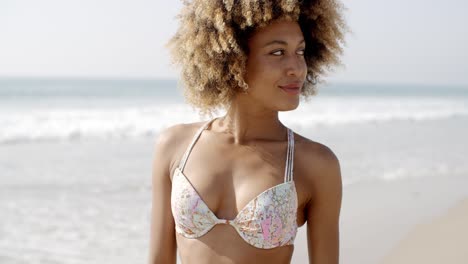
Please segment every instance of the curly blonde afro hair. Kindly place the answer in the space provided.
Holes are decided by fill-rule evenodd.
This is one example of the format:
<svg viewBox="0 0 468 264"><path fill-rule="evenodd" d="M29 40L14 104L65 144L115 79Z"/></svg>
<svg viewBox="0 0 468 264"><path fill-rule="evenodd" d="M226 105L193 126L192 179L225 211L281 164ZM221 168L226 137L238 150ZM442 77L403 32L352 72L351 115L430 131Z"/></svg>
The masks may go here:
<svg viewBox="0 0 468 264"><path fill-rule="evenodd" d="M345 44L344 37L348 29L344 21L342 13L344 6L336 0L208 0L184 1L184 6L179 16L180 24L175 36L168 43L174 62L181 66L181 73L184 86L184 95L190 104L200 109L204 113L210 113L218 107L228 107L236 93L246 91L248 87L244 79L248 50L247 40L257 29L267 25L274 19L290 19L298 22L304 35L306 43L305 58L307 66L307 78L301 93L306 98L316 94L317 84L322 81L321 76L336 65L341 65L339 57L343 51L340 44Z"/></svg>

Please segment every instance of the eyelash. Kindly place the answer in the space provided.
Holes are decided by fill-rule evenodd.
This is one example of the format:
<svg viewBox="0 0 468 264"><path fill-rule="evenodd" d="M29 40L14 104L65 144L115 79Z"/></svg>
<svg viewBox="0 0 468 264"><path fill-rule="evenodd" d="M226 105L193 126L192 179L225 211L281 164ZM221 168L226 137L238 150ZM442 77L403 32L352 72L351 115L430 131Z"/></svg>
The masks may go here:
<svg viewBox="0 0 468 264"><path fill-rule="evenodd" d="M269 54L276 56L280 56L284 54L284 52L284 50L277 50L272 52ZM298 55L303 56L304 56L305 50L306 49L303 49L299 50L303 53ZM274 54L278 52L282 52L283 54L279 55L280 54Z"/></svg>

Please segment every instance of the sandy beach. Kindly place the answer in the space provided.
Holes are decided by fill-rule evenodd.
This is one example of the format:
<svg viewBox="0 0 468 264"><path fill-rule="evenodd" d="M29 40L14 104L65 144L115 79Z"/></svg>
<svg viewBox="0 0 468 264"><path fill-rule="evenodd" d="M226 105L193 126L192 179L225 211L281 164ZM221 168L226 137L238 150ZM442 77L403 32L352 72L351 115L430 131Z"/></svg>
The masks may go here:
<svg viewBox="0 0 468 264"><path fill-rule="evenodd" d="M461 264L468 263L468 198L465 198L442 214L426 222L420 224L413 228L405 237L385 258L382 264L424 263L425 264L440 263Z"/></svg>

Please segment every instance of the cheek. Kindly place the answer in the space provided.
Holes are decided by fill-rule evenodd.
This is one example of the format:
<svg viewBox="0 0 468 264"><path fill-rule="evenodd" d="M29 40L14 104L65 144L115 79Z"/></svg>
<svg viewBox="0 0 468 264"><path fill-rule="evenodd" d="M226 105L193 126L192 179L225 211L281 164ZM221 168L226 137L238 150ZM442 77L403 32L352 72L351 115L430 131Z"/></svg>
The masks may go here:
<svg viewBox="0 0 468 264"><path fill-rule="evenodd" d="M305 58L302 59L303 64L303 68L306 72L307 70L307 63Z"/></svg>
<svg viewBox="0 0 468 264"><path fill-rule="evenodd" d="M278 74L282 73L280 69L281 69L280 65L277 65L273 62L263 58L257 58L246 65L248 66L246 67L249 85L259 86L270 85L278 79Z"/></svg>
<svg viewBox="0 0 468 264"><path fill-rule="evenodd" d="M303 75L302 78L305 79L307 75L307 71L308 69L306 61L304 59L303 64L302 71Z"/></svg>

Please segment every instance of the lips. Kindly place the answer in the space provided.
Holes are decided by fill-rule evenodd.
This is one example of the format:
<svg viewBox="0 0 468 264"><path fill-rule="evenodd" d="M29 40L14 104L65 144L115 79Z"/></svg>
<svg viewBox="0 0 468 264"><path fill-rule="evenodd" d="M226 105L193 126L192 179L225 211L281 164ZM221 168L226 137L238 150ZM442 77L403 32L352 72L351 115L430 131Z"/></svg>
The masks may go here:
<svg viewBox="0 0 468 264"><path fill-rule="evenodd" d="M282 85L284 86L279 86L280 88L285 89L298 89L300 88L300 84L298 83L290 83L292 84Z"/></svg>
<svg viewBox="0 0 468 264"><path fill-rule="evenodd" d="M280 88L289 94L299 94L302 85L300 83L294 82L295 83L291 83L284 85L280 85L279 88Z"/></svg>

